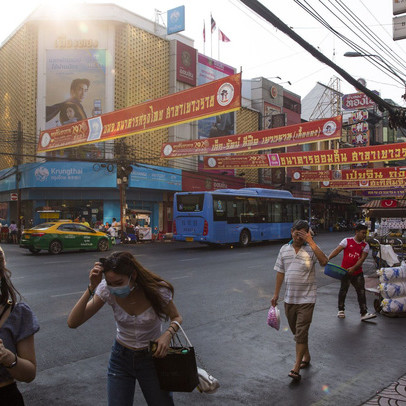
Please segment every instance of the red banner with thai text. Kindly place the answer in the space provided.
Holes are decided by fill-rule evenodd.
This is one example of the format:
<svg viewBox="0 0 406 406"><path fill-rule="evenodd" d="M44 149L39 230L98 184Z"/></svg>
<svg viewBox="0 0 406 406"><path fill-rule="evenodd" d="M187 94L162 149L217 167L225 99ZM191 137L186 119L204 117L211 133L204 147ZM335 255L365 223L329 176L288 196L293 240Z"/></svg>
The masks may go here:
<svg viewBox="0 0 406 406"><path fill-rule="evenodd" d="M241 105L241 74L236 74L192 88L172 94L134 106L108 113L70 124L40 132L38 152L48 151L79 146L85 144L106 141L139 133L143 133L161 128L165 128L188 122L197 120L227 112L238 110Z"/></svg>
<svg viewBox="0 0 406 406"><path fill-rule="evenodd" d="M338 170L298 170L293 172L292 177L292 182L304 182L335 181L366 180L387 179L406 179L406 167L385 167L381 168L370 168L360 169Z"/></svg>
<svg viewBox="0 0 406 406"><path fill-rule="evenodd" d="M376 162L402 160L406 158L406 142L400 143L381 145L365 147L349 148L334 150L317 151L286 153L263 154L232 156L226 156L204 157L204 169L210 169L256 168L283 167L296 167L326 165L333 165L354 164L366 162Z"/></svg>
<svg viewBox="0 0 406 406"><path fill-rule="evenodd" d="M380 188L397 187L401 187L406 185L406 179L379 179L377 180L371 180L349 181L325 181L321 183L321 188L333 188L356 189L372 188L375 189Z"/></svg>
<svg viewBox="0 0 406 406"><path fill-rule="evenodd" d="M197 155L212 155L221 153L255 151L297 145L341 138L342 122L342 116L337 116L332 118L314 121L249 133L178 142L169 143L163 144L161 152L161 158L176 158Z"/></svg>

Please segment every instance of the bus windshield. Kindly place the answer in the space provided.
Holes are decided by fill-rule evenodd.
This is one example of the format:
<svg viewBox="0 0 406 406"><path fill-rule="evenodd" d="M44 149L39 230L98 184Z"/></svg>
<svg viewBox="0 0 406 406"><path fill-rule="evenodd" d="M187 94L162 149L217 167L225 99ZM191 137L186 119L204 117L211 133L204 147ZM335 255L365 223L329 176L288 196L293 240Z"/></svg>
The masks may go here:
<svg viewBox="0 0 406 406"><path fill-rule="evenodd" d="M203 210L204 194L193 194L189 195L178 195L177 198L177 211L180 212L198 212Z"/></svg>

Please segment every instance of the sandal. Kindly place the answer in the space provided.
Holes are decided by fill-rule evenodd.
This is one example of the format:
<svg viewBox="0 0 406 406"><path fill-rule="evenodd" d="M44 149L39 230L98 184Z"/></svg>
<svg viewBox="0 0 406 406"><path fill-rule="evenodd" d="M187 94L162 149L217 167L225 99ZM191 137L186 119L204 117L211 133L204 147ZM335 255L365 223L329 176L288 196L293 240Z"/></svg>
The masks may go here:
<svg viewBox="0 0 406 406"><path fill-rule="evenodd" d="M300 381L301 377L301 375L297 372L296 372L293 370L292 369L288 375L290 377L294 380L292 381L298 381L296 382Z"/></svg>
<svg viewBox="0 0 406 406"><path fill-rule="evenodd" d="M300 369L304 369L309 367L310 365L310 360L308 361L301 361L300 365Z"/></svg>

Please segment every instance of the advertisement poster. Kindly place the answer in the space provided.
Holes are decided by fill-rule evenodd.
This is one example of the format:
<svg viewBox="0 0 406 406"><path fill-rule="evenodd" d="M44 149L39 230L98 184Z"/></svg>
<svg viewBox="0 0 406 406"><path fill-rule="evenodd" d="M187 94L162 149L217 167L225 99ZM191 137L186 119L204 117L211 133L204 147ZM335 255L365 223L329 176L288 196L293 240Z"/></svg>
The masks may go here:
<svg viewBox="0 0 406 406"><path fill-rule="evenodd" d="M62 50L47 50L46 56L46 129L48 129L72 123L102 114L105 103L105 84L106 76L105 72L106 60L106 55L105 50L85 49L64 49Z"/></svg>
<svg viewBox="0 0 406 406"><path fill-rule="evenodd" d="M45 131L41 131L37 148L38 152L55 150L124 137L139 133L144 133L155 129L164 128L232 111L238 110L241 105L241 74L237 74L207 84L168 95L154 100L101 115L97 117L72 123Z"/></svg>

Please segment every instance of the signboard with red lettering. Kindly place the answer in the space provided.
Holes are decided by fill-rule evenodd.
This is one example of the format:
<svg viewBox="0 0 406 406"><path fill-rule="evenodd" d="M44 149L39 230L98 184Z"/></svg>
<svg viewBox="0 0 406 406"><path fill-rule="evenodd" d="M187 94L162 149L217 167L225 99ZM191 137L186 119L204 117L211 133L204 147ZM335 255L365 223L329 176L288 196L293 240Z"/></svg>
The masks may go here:
<svg viewBox="0 0 406 406"><path fill-rule="evenodd" d="M241 103L241 74L236 74L206 84L168 95L158 99L74 123L40 132L38 152L49 151L79 146L85 144L99 142L127 136L139 133L143 133L161 128L165 128L240 109Z"/></svg>
<svg viewBox="0 0 406 406"><path fill-rule="evenodd" d="M342 99L342 108L345 110L350 110L363 109L372 108L375 106L375 102L362 92L357 93L349 94L343 96ZM374 91L374 93L379 94L378 92Z"/></svg>
<svg viewBox="0 0 406 406"><path fill-rule="evenodd" d="M263 154L232 156L226 156L204 157L204 165L205 169L222 169L245 168L293 167L313 166L324 165L334 165L353 164L367 162L376 162L402 160L406 158L406 142L400 143L381 145L333 150L269 154Z"/></svg>

